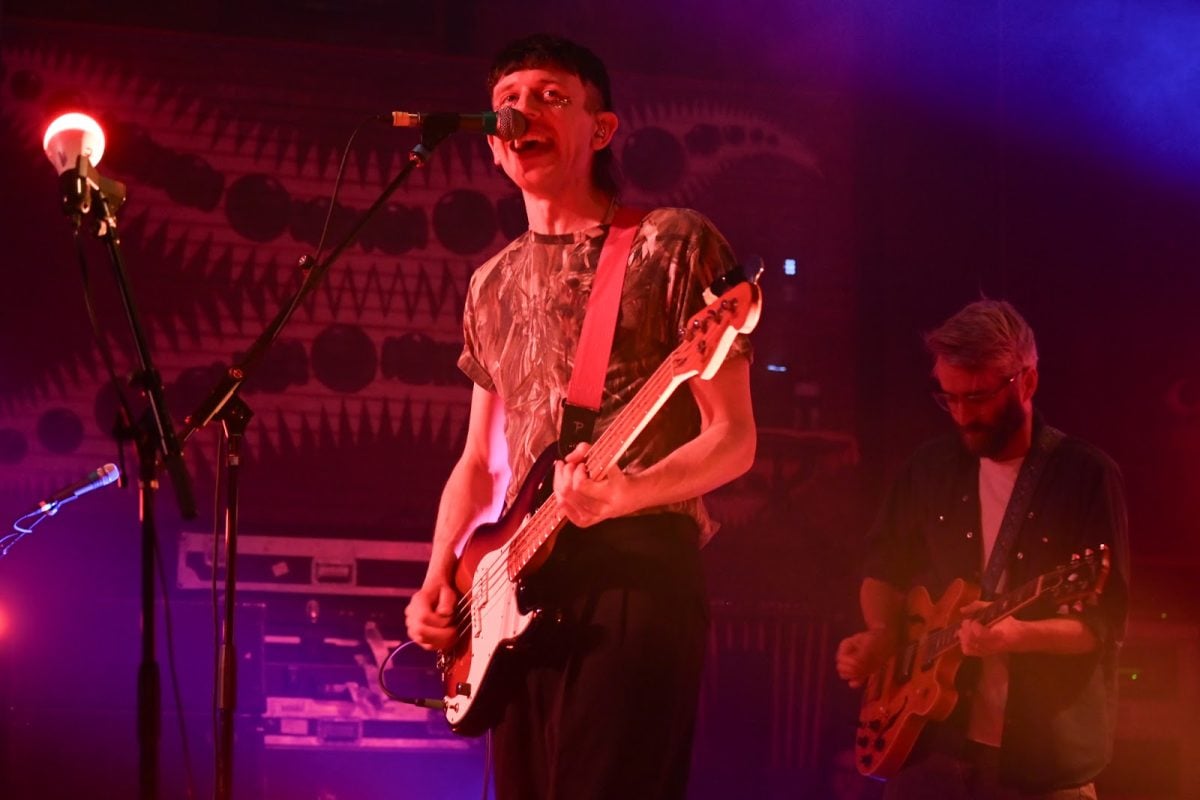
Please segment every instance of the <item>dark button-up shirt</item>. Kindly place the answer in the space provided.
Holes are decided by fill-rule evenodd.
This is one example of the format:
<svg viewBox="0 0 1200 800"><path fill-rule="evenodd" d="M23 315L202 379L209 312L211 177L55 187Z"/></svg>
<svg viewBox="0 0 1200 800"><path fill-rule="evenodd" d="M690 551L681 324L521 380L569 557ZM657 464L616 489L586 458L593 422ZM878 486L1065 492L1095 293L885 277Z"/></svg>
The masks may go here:
<svg viewBox="0 0 1200 800"><path fill-rule="evenodd" d="M1010 553L1007 585L1012 588L1068 562L1072 555L1105 544L1111 549L1112 569L1098 603L1070 613L1088 625L1102 643L1097 651L1081 655L1010 654L1010 681L1001 749L1001 772L1005 782L1036 792L1081 785L1093 779L1109 760L1116 721L1116 660L1126 622L1128 553L1126 508L1119 469L1106 454L1077 438L1068 437L1050 454ZM908 461L893 484L869 537L866 576L882 580L902 591L921 585L938 598L956 577L977 584L981 579L983 556L978 485L979 460L963 448L956 434L926 442ZM960 673L961 702L944 725L929 725L918 747L956 748L962 742L975 659L968 659ZM1032 605L1016 616L1023 619L1047 618L1063 610L1044 603Z"/></svg>

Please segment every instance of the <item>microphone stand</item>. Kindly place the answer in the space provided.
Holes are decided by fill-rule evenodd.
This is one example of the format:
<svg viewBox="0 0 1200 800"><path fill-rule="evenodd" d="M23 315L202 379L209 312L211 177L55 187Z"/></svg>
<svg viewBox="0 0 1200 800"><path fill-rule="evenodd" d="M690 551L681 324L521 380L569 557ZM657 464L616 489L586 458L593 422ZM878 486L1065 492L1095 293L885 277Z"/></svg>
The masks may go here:
<svg viewBox="0 0 1200 800"><path fill-rule="evenodd" d="M319 264L306 254L298 263L305 274L296 293L288 300L240 361L229 367L212 391L185 420L181 438L184 442L214 419L220 420L226 441L226 506L224 540L226 570L218 681L219 720L217 750L216 799L227 800L232 797L234 719L236 707L237 662L234 633L234 613L236 593L236 565L241 442L253 412L238 392L262 361L304 299L316 289L332 265L413 171L427 163L435 147L455 129L453 120L431 120L423 127L421 140L410 152L406 164L370 207L360 215L350 230Z"/></svg>
<svg viewBox="0 0 1200 800"><path fill-rule="evenodd" d="M135 439L139 462L139 518L141 525L141 658L138 674L137 731L139 746L139 797L143 800L154 800L158 794L161 727L161 679L155 651L155 568L157 557L157 534L154 514L160 455L170 475L182 518L195 518L196 508L180 442L176 436L165 401L161 376L155 367L130 286L120 247L116 213L125 198L125 185L103 177L83 154L79 155L76 168L62 174L63 210L73 219L77 237L85 217L94 210L94 234L106 243L126 316L132 332L139 368L133 381L147 398L149 407L142 421L119 433Z"/></svg>

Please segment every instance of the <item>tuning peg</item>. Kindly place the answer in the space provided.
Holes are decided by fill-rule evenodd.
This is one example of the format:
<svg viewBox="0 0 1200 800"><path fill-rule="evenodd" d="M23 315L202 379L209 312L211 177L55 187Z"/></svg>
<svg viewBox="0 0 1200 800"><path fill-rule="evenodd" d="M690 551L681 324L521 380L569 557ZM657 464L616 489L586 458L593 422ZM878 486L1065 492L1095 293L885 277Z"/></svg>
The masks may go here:
<svg viewBox="0 0 1200 800"><path fill-rule="evenodd" d="M1085 556L1090 558L1091 557L1096 553L1091 548L1087 548L1084 552Z"/></svg>
<svg viewBox="0 0 1200 800"><path fill-rule="evenodd" d="M761 256L755 255L751 255L746 260L742 266L744 273L748 276L751 283L757 284L761 276L765 270L765 265Z"/></svg>
<svg viewBox="0 0 1200 800"><path fill-rule="evenodd" d="M1070 559L1071 563L1076 563L1082 560L1078 553L1073 553Z"/></svg>

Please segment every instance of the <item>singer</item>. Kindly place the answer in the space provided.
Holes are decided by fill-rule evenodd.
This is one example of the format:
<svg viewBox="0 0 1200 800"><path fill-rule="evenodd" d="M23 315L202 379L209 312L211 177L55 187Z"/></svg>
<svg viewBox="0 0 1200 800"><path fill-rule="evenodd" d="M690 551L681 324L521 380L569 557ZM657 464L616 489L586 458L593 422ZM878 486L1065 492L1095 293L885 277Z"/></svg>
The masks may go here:
<svg viewBox="0 0 1200 800"><path fill-rule="evenodd" d="M715 531L700 496L746 472L754 458L756 434L749 391L749 344L740 335L712 380L692 379L669 398L613 469L592 476L584 463L589 447L681 340L681 325L705 305L703 289L735 263L728 244L708 220L693 210L666 208L634 213L620 206L611 145L619 125L605 65L588 49L559 37L535 35L513 42L497 55L488 78L493 110L515 108L529 122L525 132L510 141L488 137L494 160L522 191L530 228L473 273L464 312L464 346L457 364L474 383L466 443L442 493L426 579L406 610L408 633L422 647L444 651L455 643L456 552L477 524L495 519L502 505L513 503L538 454L560 439L568 390L597 266L616 219L632 230L617 318L594 435L573 447L553 467L553 495L548 499L570 520L527 585L555 622L534 628L514 658L520 666L505 683L505 701L494 729L497 796L501 799L684 798L708 618L698 549Z"/></svg>

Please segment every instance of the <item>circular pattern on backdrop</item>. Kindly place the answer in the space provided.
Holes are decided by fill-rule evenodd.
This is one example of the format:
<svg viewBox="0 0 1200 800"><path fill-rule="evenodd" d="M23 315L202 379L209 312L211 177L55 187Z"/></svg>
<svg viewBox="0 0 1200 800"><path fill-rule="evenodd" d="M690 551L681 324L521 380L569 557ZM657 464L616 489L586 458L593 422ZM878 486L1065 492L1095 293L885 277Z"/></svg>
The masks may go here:
<svg viewBox="0 0 1200 800"><path fill-rule="evenodd" d="M235 181L229 188L226 195L226 215L231 225L239 235L256 242L268 242L279 236L287 227L291 211L291 197L287 190L272 176L261 174L244 175Z"/></svg>
<svg viewBox="0 0 1200 800"><path fill-rule="evenodd" d="M497 231L496 215L491 202L485 195L473 190L459 189L447 193L438 200L433 212L433 228L438 239L448 250L461 255L475 254L492 243Z"/></svg>
<svg viewBox="0 0 1200 800"><path fill-rule="evenodd" d="M520 194L510 194L498 200L496 204L496 209L501 231L505 238L511 240L517 238L529 228L528 220L523 199Z"/></svg>
<svg viewBox="0 0 1200 800"><path fill-rule="evenodd" d="M55 454L66 454L75 451L82 442L84 430L82 422L76 413L67 408L54 408L43 413L37 422L37 438L44 448Z"/></svg>
<svg viewBox="0 0 1200 800"><path fill-rule="evenodd" d="M427 224L424 209L395 204L387 204L361 233L359 239L363 247L368 250L375 247L390 255L401 255L415 248L425 247L428 240Z"/></svg>
<svg viewBox="0 0 1200 800"><path fill-rule="evenodd" d="M347 393L357 392L369 385L375 378L378 360L375 345L367 334L360 327L346 324L333 324L324 329L313 341L311 356L313 371L318 381L332 390Z"/></svg>
<svg viewBox="0 0 1200 800"><path fill-rule="evenodd" d="M676 186L686 171L687 155L683 146L676 137L666 130L656 127L647 127L634 132L627 140L623 148L621 162L623 171L637 187L646 191L657 192L669 190Z"/></svg>

